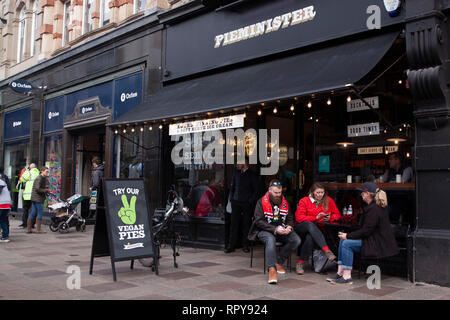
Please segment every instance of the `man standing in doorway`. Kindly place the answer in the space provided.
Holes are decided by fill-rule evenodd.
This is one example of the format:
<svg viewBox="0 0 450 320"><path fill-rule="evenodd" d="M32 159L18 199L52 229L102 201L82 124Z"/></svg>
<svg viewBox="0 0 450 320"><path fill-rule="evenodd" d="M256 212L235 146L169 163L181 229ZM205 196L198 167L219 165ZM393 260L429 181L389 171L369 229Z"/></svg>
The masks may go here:
<svg viewBox="0 0 450 320"><path fill-rule="evenodd" d="M39 175L39 171L34 163L31 163L22 175L19 181L25 184L25 189L23 193L23 207L22 224L18 227L23 228L27 228L27 222L29 214L31 207L31 196L32 192L33 184L35 180ZM35 224L35 219L33 219L33 228Z"/></svg>
<svg viewBox="0 0 450 320"><path fill-rule="evenodd" d="M248 160L246 157L244 164L237 164L236 169L233 175L231 187L231 197L230 199L232 208L229 245L225 250L225 253L230 253L234 251L238 241L240 223L242 218L242 247L244 252L248 253L249 251L248 244L249 246L248 233L250 229L253 207L258 198L258 175L249 168Z"/></svg>
<svg viewBox="0 0 450 320"><path fill-rule="evenodd" d="M92 164L94 168L94 171L91 183L90 190L96 190L100 189L103 177L104 177L104 166L102 163L101 159L98 157L94 157L92 160Z"/></svg>

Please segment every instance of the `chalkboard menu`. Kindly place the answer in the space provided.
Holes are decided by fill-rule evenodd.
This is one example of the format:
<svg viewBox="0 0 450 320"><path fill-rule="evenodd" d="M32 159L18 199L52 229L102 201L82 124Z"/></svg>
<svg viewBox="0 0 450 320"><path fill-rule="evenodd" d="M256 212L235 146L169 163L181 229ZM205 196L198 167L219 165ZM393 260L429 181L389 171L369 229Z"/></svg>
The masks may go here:
<svg viewBox="0 0 450 320"><path fill-rule="evenodd" d="M96 196L104 198L104 207L97 206L96 215L96 219L91 256L90 271L92 275L94 259L95 257L110 256L114 281L116 281L116 275L114 263L118 261L131 260L131 269L133 268L134 260L149 257L153 257L156 275L157 273L158 258L154 248L153 237L151 230L152 226L149 211L146 188L142 179L104 179L101 194Z"/></svg>
<svg viewBox="0 0 450 320"><path fill-rule="evenodd" d="M104 179L104 188L103 188L109 237L111 257L116 260L122 260L135 259L152 256L154 252L153 247L151 229L151 223L145 189L143 180L135 179Z"/></svg>

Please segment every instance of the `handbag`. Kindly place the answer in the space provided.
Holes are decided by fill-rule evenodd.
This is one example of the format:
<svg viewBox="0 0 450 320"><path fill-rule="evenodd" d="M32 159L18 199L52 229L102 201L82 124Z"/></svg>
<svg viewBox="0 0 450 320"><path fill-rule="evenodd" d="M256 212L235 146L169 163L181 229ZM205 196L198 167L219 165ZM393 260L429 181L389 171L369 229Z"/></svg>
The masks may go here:
<svg viewBox="0 0 450 320"><path fill-rule="evenodd" d="M314 272L319 273L325 272L333 268L336 268L338 262L334 261L330 261L322 250L316 249L314 249L313 252L311 259L313 260ZM310 259L310 263L311 265L311 261Z"/></svg>

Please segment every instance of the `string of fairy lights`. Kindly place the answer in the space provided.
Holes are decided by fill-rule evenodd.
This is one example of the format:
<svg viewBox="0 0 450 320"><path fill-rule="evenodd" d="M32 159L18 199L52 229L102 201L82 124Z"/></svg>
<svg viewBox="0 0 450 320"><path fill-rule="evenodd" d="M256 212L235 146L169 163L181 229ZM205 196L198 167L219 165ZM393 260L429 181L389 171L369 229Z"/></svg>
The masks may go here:
<svg viewBox="0 0 450 320"><path fill-rule="evenodd" d="M220 117L243 114L244 118L250 113L255 113L259 117L266 115L279 115L282 113L285 117L288 110L290 116L294 117L299 107L305 107L305 115L309 112L313 114L305 116L307 120L319 123L320 119L317 115L314 115L313 108L319 106L333 107L337 99L343 101L352 102L352 93L331 91L326 94L313 94L306 96L260 103L246 106L229 110L210 111L205 113L188 116L181 116L168 119L163 119L131 123L117 126L113 128L115 134L133 134L146 131L152 132L158 130L162 130L170 125L186 121L190 121L202 119L210 119ZM408 123L404 122L394 126L390 124L380 128L380 133L384 133L385 137L385 141L392 142L396 145L407 140L410 130L414 128ZM350 139L347 141L336 142L340 146L346 148L355 144ZM399 85L403 84L403 80L398 80Z"/></svg>

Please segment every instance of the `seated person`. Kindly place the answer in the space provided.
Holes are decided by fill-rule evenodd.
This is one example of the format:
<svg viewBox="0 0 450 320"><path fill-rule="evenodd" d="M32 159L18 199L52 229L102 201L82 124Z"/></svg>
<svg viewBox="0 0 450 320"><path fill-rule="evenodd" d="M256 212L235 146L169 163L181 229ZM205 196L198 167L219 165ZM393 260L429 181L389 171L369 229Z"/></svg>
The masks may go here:
<svg viewBox="0 0 450 320"><path fill-rule="evenodd" d="M254 220L249 231L248 240L255 241L258 237L265 245L265 252L269 273L269 277L268 284L277 284L277 273L284 274L285 270L282 266L285 260L290 256L291 252L297 249L301 241L297 234L293 230L294 221L293 216L286 199L282 194L282 186L279 180L273 179L269 184L269 190L257 203L254 214ZM277 260L276 248L276 241L284 243Z"/></svg>
<svg viewBox="0 0 450 320"><path fill-rule="evenodd" d="M396 243L395 236L390 224L388 215L386 211L387 201L386 193L380 189L374 182L365 182L360 190L363 201L367 204L363 210L359 229L348 234L344 233L339 233L340 242L338 256L338 269L337 274L326 279L333 284L352 284L351 272L353 264L353 258L354 252L361 252L361 256L373 258L381 258L393 256L398 254L398 248Z"/></svg>
<svg viewBox="0 0 450 320"><path fill-rule="evenodd" d="M405 167L401 158L398 152L394 152L389 154L389 168L380 178L379 182L396 182L396 175L399 174L401 175L401 183L413 182L413 172L411 167Z"/></svg>
<svg viewBox="0 0 450 320"><path fill-rule="evenodd" d="M339 220L341 216L333 200L329 197L323 184L319 183L314 183L311 188L308 195L300 200L295 215L296 223L294 229L303 241L300 251L299 259L296 265L296 272L299 274L304 274L304 264L312 254L313 247L316 246L322 249L331 262L337 258L329 248L323 235L318 226L322 226L324 222L333 222Z"/></svg>

